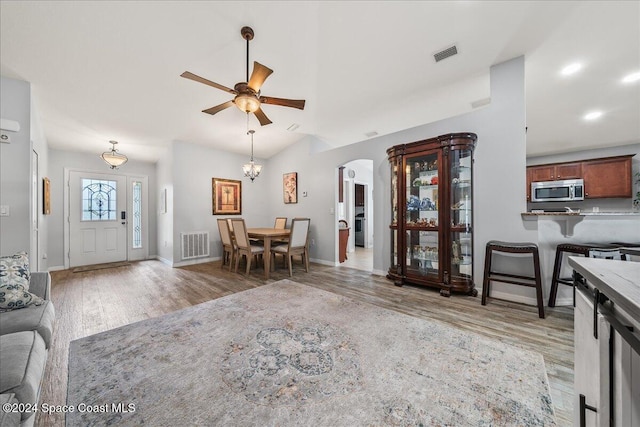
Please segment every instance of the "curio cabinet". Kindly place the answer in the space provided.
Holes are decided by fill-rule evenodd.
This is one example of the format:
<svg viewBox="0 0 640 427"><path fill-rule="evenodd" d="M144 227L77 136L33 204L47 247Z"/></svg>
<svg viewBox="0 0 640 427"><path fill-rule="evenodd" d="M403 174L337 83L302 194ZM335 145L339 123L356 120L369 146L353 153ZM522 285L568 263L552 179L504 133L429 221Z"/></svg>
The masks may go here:
<svg viewBox="0 0 640 427"><path fill-rule="evenodd" d="M453 292L477 295L473 279L473 153L477 138L474 133L454 133L412 143L397 145L387 150L391 171L391 195L392 221L390 226L391 238L391 263L387 277L399 286L409 283L417 285L439 288L442 296L449 296Z"/></svg>

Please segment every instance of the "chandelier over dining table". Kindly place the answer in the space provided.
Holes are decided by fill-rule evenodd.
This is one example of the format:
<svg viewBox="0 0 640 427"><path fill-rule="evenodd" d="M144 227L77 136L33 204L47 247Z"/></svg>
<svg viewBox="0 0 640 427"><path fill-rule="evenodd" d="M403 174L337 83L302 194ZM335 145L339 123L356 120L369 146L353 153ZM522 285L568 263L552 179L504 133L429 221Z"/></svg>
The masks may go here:
<svg viewBox="0 0 640 427"><path fill-rule="evenodd" d="M242 167L244 174L244 176L249 178L253 182L256 177L258 177L262 169L262 165L257 164L254 162L253 151L253 136L256 130L248 130L247 133L251 138L251 153L250 162L246 164Z"/></svg>

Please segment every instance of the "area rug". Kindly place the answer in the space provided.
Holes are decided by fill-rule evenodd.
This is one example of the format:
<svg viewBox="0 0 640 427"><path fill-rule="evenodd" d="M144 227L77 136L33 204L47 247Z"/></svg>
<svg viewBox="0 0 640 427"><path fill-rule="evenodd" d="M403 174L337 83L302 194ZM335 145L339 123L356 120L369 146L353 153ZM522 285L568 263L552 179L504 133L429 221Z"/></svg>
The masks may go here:
<svg viewBox="0 0 640 427"><path fill-rule="evenodd" d="M76 273L92 271L103 269L122 267L132 265L128 262L115 262L113 263L109 263L90 265L85 266L77 267L72 270L73 273Z"/></svg>
<svg viewBox="0 0 640 427"><path fill-rule="evenodd" d="M542 355L436 323L419 319L286 280L275 283L224 297L154 319L150 319L71 342L69 360L68 404L76 409L66 416L68 426L130 425L167 426L188 425L265 426L552 426L556 424Z"/></svg>

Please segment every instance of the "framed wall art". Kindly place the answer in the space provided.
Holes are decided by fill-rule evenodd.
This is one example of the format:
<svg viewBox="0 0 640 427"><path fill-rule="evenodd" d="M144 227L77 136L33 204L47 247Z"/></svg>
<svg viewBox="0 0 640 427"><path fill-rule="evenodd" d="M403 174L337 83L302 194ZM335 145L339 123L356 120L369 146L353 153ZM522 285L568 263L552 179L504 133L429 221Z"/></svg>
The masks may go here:
<svg viewBox="0 0 640 427"><path fill-rule="evenodd" d="M241 189L242 183L238 180L233 180L217 178L212 178L212 195L213 215L229 215L240 214L242 213L241 204Z"/></svg>
<svg viewBox="0 0 640 427"><path fill-rule="evenodd" d="M44 179L43 177L43 215L47 215L51 214L50 199L50 182L49 178L45 177Z"/></svg>
<svg viewBox="0 0 640 427"><path fill-rule="evenodd" d="M284 203L287 204L297 203L297 172L291 172L283 175L283 187Z"/></svg>

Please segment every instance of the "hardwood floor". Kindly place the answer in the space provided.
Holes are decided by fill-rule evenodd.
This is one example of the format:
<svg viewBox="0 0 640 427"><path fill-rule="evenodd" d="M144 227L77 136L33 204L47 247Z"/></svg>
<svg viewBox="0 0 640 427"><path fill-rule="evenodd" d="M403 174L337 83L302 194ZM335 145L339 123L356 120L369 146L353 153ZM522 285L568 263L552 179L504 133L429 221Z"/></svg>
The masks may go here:
<svg viewBox="0 0 640 427"><path fill-rule="evenodd" d="M70 341L141 320L158 316L237 292L253 288L288 277L288 271L279 266L268 281L264 281L262 269L253 269L249 278L220 268L220 262L208 263L179 268L171 268L158 261L151 260L133 263L129 266L78 273L69 270L52 272L52 297L56 311L56 322L40 402L52 405L66 404L68 353ZM490 299L487 306L481 306L479 297L455 295L450 298L441 297L435 290L409 286L397 287L384 277L371 275L365 271L342 267L337 268L313 264L307 274L299 261L294 266L294 281L420 318L435 320L543 354L551 388L551 394L559 426L571 425L573 390L573 309L569 307L547 308L547 319L539 319L536 307ZM64 426L64 414L46 415L38 412L36 426Z"/></svg>

